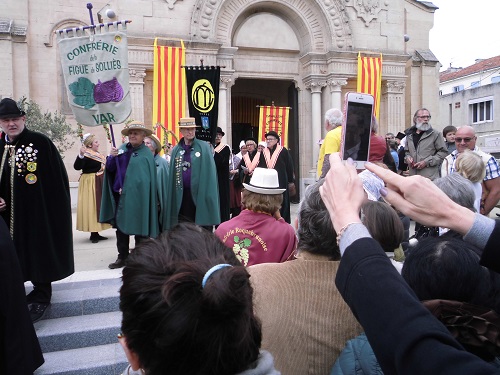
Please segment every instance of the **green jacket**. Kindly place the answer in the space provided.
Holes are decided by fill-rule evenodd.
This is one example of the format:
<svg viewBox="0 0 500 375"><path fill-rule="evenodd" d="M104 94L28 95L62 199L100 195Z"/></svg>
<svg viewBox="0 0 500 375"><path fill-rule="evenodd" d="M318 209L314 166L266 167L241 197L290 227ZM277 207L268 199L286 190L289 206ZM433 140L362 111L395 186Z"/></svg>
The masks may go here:
<svg viewBox="0 0 500 375"><path fill-rule="evenodd" d="M195 223L202 226L217 225L220 223L220 216L218 186L215 164L210 147L206 142L194 139L191 149L191 187L192 199L196 206L196 212ZM167 187L167 201L169 204L163 212L163 218L162 220L164 229L170 229L178 223L178 215L181 207L183 194L182 164L183 160L183 149L180 144L185 144L182 138L180 143L174 147L171 155L171 159L169 171L169 179Z"/></svg>
<svg viewBox="0 0 500 375"><path fill-rule="evenodd" d="M103 186L100 216L100 222L110 223L124 233L131 235L137 235L155 238L159 235L157 194L157 172L152 152L143 144L134 150L127 167L124 174L123 188L120 195L112 190L113 184L118 173L109 168L110 163L119 162L120 155L114 157L110 156L107 160ZM125 151L127 150L125 143L119 148Z"/></svg>

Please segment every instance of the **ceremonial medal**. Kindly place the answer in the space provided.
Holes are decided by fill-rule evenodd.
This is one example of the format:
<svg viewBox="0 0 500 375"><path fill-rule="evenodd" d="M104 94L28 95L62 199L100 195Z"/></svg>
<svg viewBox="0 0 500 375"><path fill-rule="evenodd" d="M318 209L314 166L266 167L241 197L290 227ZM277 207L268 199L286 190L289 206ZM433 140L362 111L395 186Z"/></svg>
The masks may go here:
<svg viewBox="0 0 500 375"><path fill-rule="evenodd" d="M27 165L27 170L31 172L32 172L36 171L37 165L37 163L35 162L28 162Z"/></svg>
<svg viewBox="0 0 500 375"><path fill-rule="evenodd" d="M195 155L196 157L200 157L201 153L200 155L200 152L196 152Z"/></svg>
<svg viewBox="0 0 500 375"><path fill-rule="evenodd" d="M30 173L26 175L25 179L28 184L35 184L37 181L37 176L32 173Z"/></svg>

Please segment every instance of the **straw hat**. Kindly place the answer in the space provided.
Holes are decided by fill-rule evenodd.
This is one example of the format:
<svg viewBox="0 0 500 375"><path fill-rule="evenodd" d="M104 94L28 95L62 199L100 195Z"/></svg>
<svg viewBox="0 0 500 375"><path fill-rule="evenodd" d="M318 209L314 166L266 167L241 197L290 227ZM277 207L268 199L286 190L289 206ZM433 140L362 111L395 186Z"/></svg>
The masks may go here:
<svg viewBox="0 0 500 375"><path fill-rule="evenodd" d="M161 142L157 136L153 134L147 136L154 141L155 145L155 152L158 153L160 152L162 148L161 146Z"/></svg>
<svg viewBox="0 0 500 375"><path fill-rule="evenodd" d="M196 125L195 118L191 117L186 117L188 118L181 118L178 123L178 126L181 128L192 128L201 127L198 125Z"/></svg>
<svg viewBox="0 0 500 375"><path fill-rule="evenodd" d="M138 121L132 121L121 131L122 135L127 136L128 136L130 130L143 130L146 134L146 136L150 136L152 134L152 130L151 129L146 127L142 122Z"/></svg>
<svg viewBox="0 0 500 375"><path fill-rule="evenodd" d="M283 193L285 189L279 188L278 172L274 169L262 168L258 167L254 169L251 180L249 184L243 183L244 188L252 192L260 194L269 195L275 195Z"/></svg>

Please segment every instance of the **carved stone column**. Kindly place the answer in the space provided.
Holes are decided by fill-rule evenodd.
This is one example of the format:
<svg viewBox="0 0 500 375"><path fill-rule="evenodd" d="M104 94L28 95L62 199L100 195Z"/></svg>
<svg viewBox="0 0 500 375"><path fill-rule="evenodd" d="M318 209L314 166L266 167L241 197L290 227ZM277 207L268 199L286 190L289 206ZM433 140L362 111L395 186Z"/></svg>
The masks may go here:
<svg viewBox="0 0 500 375"><path fill-rule="evenodd" d="M406 85L404 80L388 80L382 84L382 90L381 105L385 110L380 113L384 115L380 119L379 134L383 135L388 132L396 134L408 127L405 120L405 87Z"/></svg>
<svg viewBox="0 0 500 375"><path fill-rule="evenodd" d="M132 109L131 116L134 120L144 122L144 79L146 76L146 69L142 67L130 67L129 72L130 78L129 83L131 99L131 105Z"/></svg>
<svg viewBox="0 0 500 375"><path fill-rule="evenodd" d="M226 138L225 142L229 144L231 143L231 135L228 131L229 114L230 102L229 98L228 91L232 85L232 78L229 76L221 76L219 90L218 125L226 134Z"/></svg>
<svg viewBox="0 0 500 375"><path fill-rule="evenodd" d="M342 94L341 96L342 86L348 85L347 84L347 79L345 78L331 78L333 79L329 79L326 83L330 87L331 103L331 108L337 108L341 110L342 110Z"/></svg>
<svg viewBox="0 0 500 375"><path fill-rule="evenodd" d="M305 85L307 89L311 90L311 138L312 162L311 169L315 172L315 168L317 163L318 157L318 147L317 143L321 138L322 121L321 106L321 102L322 88L326 86L326 82L320 82L316 81Z"/></svg>

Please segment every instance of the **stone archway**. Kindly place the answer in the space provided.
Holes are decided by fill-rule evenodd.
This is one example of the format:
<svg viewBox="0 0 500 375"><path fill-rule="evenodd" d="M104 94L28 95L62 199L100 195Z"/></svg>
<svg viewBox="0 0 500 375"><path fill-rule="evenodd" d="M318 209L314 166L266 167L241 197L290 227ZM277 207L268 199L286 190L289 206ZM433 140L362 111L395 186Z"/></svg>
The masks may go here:
<svg viewBox="0 0 500 375"><path fill-rule="evenodd" d="M266 11L280 15L290 23L300 38L301 53L314 52L325 52L332 49L341 50L352 50L352 37L347 14L340 0L262 0L258 1L252 0L197 0L191 21L191 35L193 40L222 43L222 46L227 47L231 46L233 33L238 24L249 15L255 12Z"/></svg>

